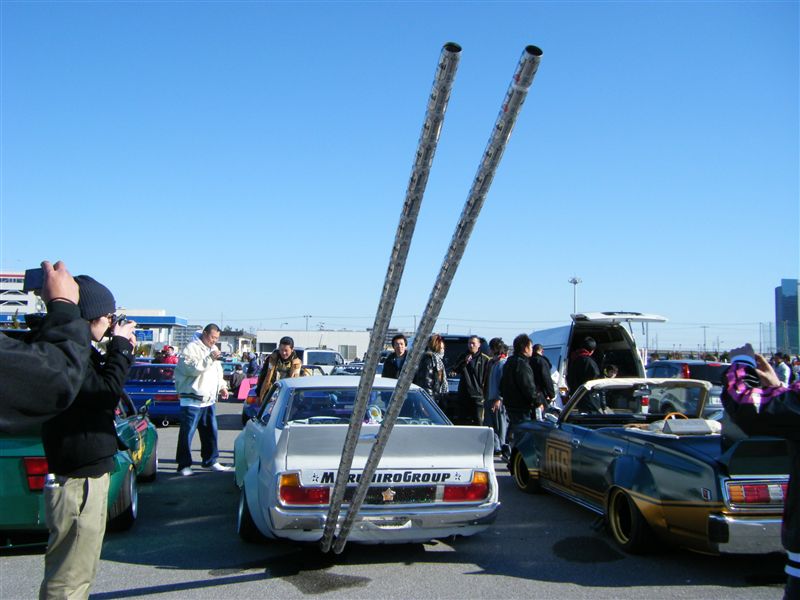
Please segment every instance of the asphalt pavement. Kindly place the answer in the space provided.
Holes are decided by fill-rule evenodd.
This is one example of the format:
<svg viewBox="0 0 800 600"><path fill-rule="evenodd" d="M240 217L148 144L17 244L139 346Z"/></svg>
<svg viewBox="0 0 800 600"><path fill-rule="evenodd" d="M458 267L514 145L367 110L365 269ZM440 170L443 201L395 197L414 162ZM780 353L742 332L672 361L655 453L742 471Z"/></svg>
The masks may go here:
<svg viewBox="0 0 800 600"><path fill-rule="evenodd" d="M176 475L174 458L178 427L159 428L159 474L156 482L140 486L139 520L129 532L107 533L92 599L147 598L300 598L311 596L338 598L455 598L662 599L703 598L781 599L783 579L781 555L712 557L667 547L647 556L629 556L617 550L592 514L552 494L527 495L518 491L504 466L497 461L502 507L497 523L481 535L429 543L392 546L361 546L349 544L342 555L321 555L316 546L274 541L249 545L238 538L235 528L239 492L231 474L198 469L190 478ZM20 550L0 553L0 599L36 598L43 565L42 551ZM241 429L240 404L219 404L221 463L233 464L233 440ZM194 439L195 458L199 461L199 439Z"/></svg>

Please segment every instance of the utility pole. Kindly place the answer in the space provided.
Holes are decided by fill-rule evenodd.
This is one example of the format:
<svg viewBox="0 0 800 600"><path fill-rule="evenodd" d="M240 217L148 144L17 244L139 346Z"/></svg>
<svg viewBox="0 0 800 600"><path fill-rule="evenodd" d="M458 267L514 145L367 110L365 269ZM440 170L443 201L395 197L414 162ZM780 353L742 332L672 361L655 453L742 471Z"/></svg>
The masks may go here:
<svg viewBox="0 0 800 600"><path fill-rule="evenodd" d="M576 305L577 307L577 288L578 284L582 283L582 279L581 279L576 276L574 276L568 280L568 284L569 283L573 285L573 314L577 313Z"/></svg>
<svg viewBox="0 0 800 600"><path fill-rule="evenodd" d="M305 321L305 330L308 331L308 321L311 316L312 315L304 315Z"/></svg>
<svg viewBox="0 0 800 600"><path fill-rule="evenodd" d="M707 351L707 337L706 339L708 326L705 325L700 327L703 329L703 352L706 353Z"/></svg>

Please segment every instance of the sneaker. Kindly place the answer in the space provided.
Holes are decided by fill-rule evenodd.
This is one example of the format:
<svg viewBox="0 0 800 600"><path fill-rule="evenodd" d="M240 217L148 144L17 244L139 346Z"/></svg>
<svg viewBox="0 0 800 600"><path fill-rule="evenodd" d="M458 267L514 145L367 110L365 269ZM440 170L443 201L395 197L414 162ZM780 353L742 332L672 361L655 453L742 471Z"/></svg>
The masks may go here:
<svg viewBox="0 0 800 600"><path fill-rule="evenodd" d="M193 475L193 471L191 467L186 467L180 470L179 469L178 474L182 476L189 476Z"/></svg>
<svg viewBox="0 0 800 600"><path fill-rule="evenodd" d="M232 467L223 465L218 462L211 464L204 467L213 471L224 472L229 472L233 470Z"/></svg>

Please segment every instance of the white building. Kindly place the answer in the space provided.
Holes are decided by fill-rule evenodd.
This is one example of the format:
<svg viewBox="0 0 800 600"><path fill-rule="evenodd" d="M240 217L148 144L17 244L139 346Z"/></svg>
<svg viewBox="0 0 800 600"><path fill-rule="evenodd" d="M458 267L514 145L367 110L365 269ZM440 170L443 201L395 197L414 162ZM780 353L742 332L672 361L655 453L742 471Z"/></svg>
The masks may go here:
<svg viewBox="0 0 800 600"><path fill-rule="evenodd" d="M293 338L296 347L309 348L327 348L337 351L348 361L363 357L367 350L370 338L370 331L349 331L317 330L311 331L278 329L280 330L257 330L256 349L259 353L269 353L276 349L281 338L287 336Z"/></svg>
<svg viewBox="0 0 800 600"><path fill-rule="evenodd" d="M24 273L0 273L0 324L10 324L14 320L16 314L19 321L23 321L23 315L44 312L45 306L41 299L32 292L23 292Z"/></svg>

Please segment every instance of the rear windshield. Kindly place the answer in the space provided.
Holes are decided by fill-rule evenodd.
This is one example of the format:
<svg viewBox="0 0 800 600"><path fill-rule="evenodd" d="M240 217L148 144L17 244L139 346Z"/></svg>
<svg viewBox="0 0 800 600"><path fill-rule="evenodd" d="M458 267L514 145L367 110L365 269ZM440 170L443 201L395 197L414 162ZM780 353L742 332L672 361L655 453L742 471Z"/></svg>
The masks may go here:
<svg viewBox="0 0 800 600"><path fill-rule="evenodd" d="M314 389L299 389L292 392L285 414L284 423L327 424L345 424L349 423L355 401L356 388L316 388ZM396 423L398 425L411 424L444 425L449 423L444 415L428 396L418 390L410 390L406 398ZM393 389L373 389L370 394L364 423L381 423L386 414Z"/></svg>
<svg viewBox="0 0 800 600"><path fill-rule="evenodd" d="M305 363L313 365L324 365L329 366L336 365L336 354L333 352L307 351L306 352Z"/></svg>
<svg viewBox="0 0 800 600"><path fill-rule="evenodd" d="M128 381L138 381L153 382L174 381L174 367L168 366L135 366L130 369L128 377Z"/></svg>
<svg viewBox="0 0 800 600"><path fill-rule="evenodd" d="M716 385L722 385L722 378L729 365L725 364L713 364L709 364L689 365L690 378L708 381Z"/></svg>

